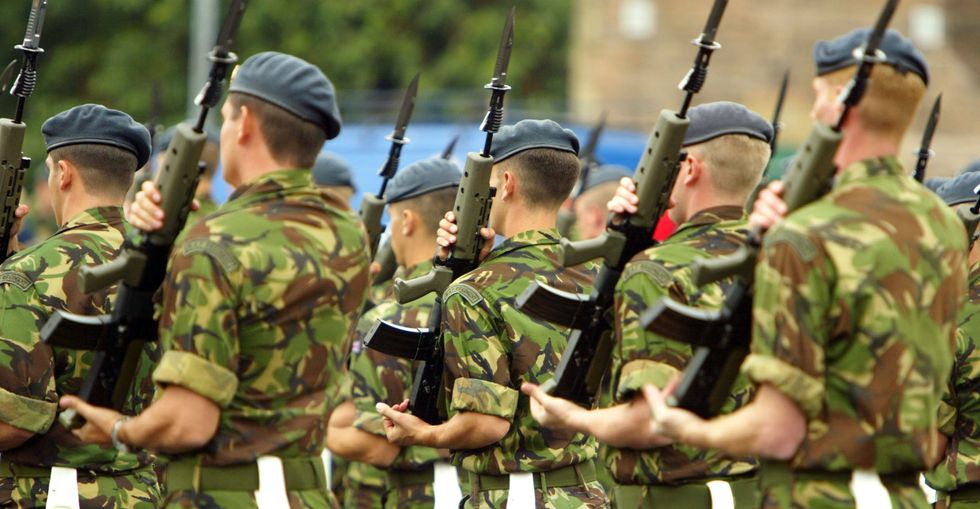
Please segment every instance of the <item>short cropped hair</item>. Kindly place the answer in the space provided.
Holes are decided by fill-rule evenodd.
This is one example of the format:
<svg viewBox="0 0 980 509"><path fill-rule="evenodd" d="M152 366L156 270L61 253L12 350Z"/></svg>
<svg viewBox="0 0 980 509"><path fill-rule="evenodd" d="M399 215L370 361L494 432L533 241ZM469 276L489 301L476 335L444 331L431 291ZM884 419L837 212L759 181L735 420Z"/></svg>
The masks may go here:
<svg viewBox="0 0 980 509"><path fill-rule="evenodd" d="M578 178L579 168L579 160L575 153L546 148L537 148L521 152L503 161L500 165L504 171L511 171L518 179L524 203L528 208L557 210L568 197Z"/></svg>
<svg viewBox="0 0 980 509"><path fill-rule="evenodd" d="M442 219L446 212L452 210L458 190L458 186L452 186L427 193L420 196L392 204L398 211L409 209L413 210L420 216L423 226L428 233L435 234L438 229L440 220Z"/></svg>
<svg viewBox="0 0 980 509"><path fill-rule="evenodd" d="M132 153L123 149L109 145L99 144L76 144L55 148L49 154L55 164L63 160L69 161L79 170L79 174L87 190L91 194L118 200L122 202L132 184L137 167L137 157Z"/></svg>
<svg viewBox="0 0 980 509"><path fill-rule="evenodd" d="M902 73L890 65L877 65L873 68L868 88L856 110L865 129L875 134L902 137L914 120L920 102L926 91L926 86L921 77L912 72ZM845 86L854 74L855 66L848 67L822 76L832 87Z"/></svg>
<svg viewBox="0 0 980 509"><path fill-rule="evenodd" d="M271 155L277 162L303 168L312 168L326 140L326 135L322 127L304 120L284 109L260 98L240 92L230 92L227 99L233 107L235 118L239 115L240 107L245 106L254 114L259 121L260 130L265 140Z"/></svg>
<svg viewBox="0 0 980 509"><path fill-rule="evenodd" d="M746 198L758 183L770 159L771 151L769 144L762 140L741 134L729 134L712 139L700 144L689 146L686 150L702 159L705 163L714 188L719 194L727 197Z"/></svg>

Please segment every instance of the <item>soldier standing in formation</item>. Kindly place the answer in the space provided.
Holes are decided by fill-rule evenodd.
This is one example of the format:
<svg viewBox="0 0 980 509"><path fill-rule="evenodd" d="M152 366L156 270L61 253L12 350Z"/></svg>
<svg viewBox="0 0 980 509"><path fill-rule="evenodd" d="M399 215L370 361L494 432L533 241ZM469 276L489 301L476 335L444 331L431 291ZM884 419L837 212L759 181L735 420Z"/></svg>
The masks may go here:
<svg viewBox="0 0 980 509"><path fill-rule="evenodd" d="M150 156L149 132L125 113L89 103L61 113L44 122L42 130L47 148L48 184L58 231L46 240L15 254L0 265L0 420L0 505L22 507L65 504L78 508L79 501L88 506L156 507L160 500L160 490L147 452L121 453L107 445L87 445L56 420L59 395L76 392L96 353L50 347L40 341L40 329L56 310L87 314L107 313L115 287L85 295L78 287L81 267L108 262L117 256L129 228L122 217L122 204L135 172ZM147 368L139 372L125 412L137 413L152 399L153 387ZM148 348L142 361L144 368L150 366L152 350Z"/></svg>
<svg viewBox="0 0 980 509"><path fill-rule="evenodd" d="M86 440L156 450L174 454L166 469L167 507L334 507L336 503L328 490L321 456L331 395L340 384L347 352L346 338L365 299L368 276L367 236L356 215L336 195L314 189L309 172L325 140L335 138L341 126L332 84L317 67L290 55L266 51L247 59L238 70L222 109L221 148L225 179L237 189L226 204L190 228L181 244L175 247L163 292L160 333L164 354L152 377L160 387L155 403L132 419L107 409L95 408L73 397L62 398L62 406L77 409L89 422L79 432ZM161 226L158 192L148 182L134 204L131 216L135 226L147 231Z"/></svg>
<svg viewBox="0 0 980 509"><path fill-rule="evenodd" d="M616 345L604 400L613 402L606 408L589 411L571 402L548 395L530 383L521 390L532 397L532 413L544 426L592 434L605 445L604 459L616 483L613 499L620 508L656 507L658 501L669 500L685 508L711 508L714 490L720 489L707 483L720 480L738 508L757 506L754 473L759 463L753 457L729 458L717 451L677 444L651 433L622 433L621 423L645 419L650 413L640 389L650 383L663 387L687 365L693 353L690 344L667 339L645 330L638 322L649 304L667 295L687 305L703 308L717 308L730 281L698 288L692 281L691 264L696 259L729 255L745 243L748 230L743 206L769 160L772 128L768 122L739 104L722 102L696 106L689 111L690 126L684 141L685 158L671 197L670 219L680 226L668 240L637 255L627 264L616 290ZM733 389L722 411L728 413L749 401L752 386L742 377ZM632 213L637 210L632 179L623 179L624 197L613 201L615 213Z"/></svg>
<svg viewBox="0 0 980 509"><path fill-rule="evenodd" d="M778 182L762 192L751 217L752 224L769 229L755 273L752 350L741 370L758 387L753 401L729 415L706 422L686 411L668 407L657 388L646 386L656 431L683 443L720 449L732 455L753 454L773 460L762 465L760 484L763 507L929 507L918 484L919 473L933 466L940 456L936 411L951 368L957 313L966 288L966 243L959 219L936 197L910 178L895 158L924 91L929 77L922 55L905 38L890 30L881 44L886 61L874 67L865 99L850 111L842 126L843 139L835 160L839 169L833 189L825 196L786 217ZM817 78L813 82L817 97L812 113L816 121L832 124L843 108L836 99L854 71L854 52L868 37L865 29L816 45Z"/></svg>
<svg viewBox="0 0 980 509"><path fill-rule="evenodd" d="M625 167L617 165L602 165L589 171L587 178L583 183L584 188L583 192L575 198L573 207L576 218L575 226L581 239L589 239L597 237L605 231L608 218L606 204L615 194L619 181L623 178L629 177L632 173Z"/></svg>

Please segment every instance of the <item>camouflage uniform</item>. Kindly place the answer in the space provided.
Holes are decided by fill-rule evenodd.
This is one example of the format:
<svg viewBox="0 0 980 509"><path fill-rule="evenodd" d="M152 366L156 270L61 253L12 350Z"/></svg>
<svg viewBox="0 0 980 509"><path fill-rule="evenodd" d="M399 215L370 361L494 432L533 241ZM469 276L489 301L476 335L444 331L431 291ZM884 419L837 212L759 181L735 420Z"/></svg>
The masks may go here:
<svg viewBox="0 0 980 509"><path fill-rule="evenodd" d="M189 212L185 225L188 227L194 225L194 224L217 210L219 206L210 195L203 197L197 198L199 205L198 210Z"/></svg>
<svg viewBox="0 0 980 509"><path fill-rule="evenodd" d="M0 468L0 507L45 507L48 488L47 473L52 466L77 468L81 508L107 507L154 508L160 502L160 491L147 454L120 453L113 448L83 443L55 419L59 395L77 393L95 354L90 351L52 349L40 341L39 331L55 310L88 315L107 314L114 287L90 294L79 292L79 270L84 266L106 263L118 254L127 228L119 206L89 209L73 217L50 238L11 257L0 268L0 420L36 434L20 446L3 452ZM142 360L134 391L123 411L127 414L137 414L152 397L153 388L148 367L154 363L155 351L148 347Z"/></svg>
<svg viewBox="0 0 980 509"><path fill-rule="evenodd" d="M769 464L762 468L764 507L853 507L854 500L848 485L852 469L877 470L892 497L893 507L928 507L916 480L936 451L937 407L952 366L957 314L967 281L963 227L953 212L937 197L912 180L893 156L858 162L841 171L832 192L791 215L766 235L756 272L752 350L741 369L755 384L770 384L795 402L807 418L806 435L794 458L780 467L791 482L772 482Z"/></svg>
<svg viewBox="0 0 980 509"><path fill-rule="evenodd" d="M956 344L955 361L948 390L940 407L940 430L949 437L945 460L927 475L927 481L932 487L942 492L958 491L955 502L948 501L940 492L937 507L948 507L954 509L980 508L980 493L966 493L967 488L972 491L980 482L980 351L977 347L980 336L980 264L972 268L969 284L969 301L961 311Z"/></svg>
<svg viewBox="0 0 980 509"><path fill-rule="evenodd" d="M152 378L159 384L178 384L210 399L222 409L216 434L203 451L176 456L168 467L168 484L175 473L174 462L198 461L201 465L225 467L249 465L261 456L272 455L317 468L324 482L320 453L324 446L325 420L341 380L349 345L347 338L365 298L368 281L368 256L364 228L346 205L313 188L308 170L289 169L267 173L238 188L223 207L186 231L186 239L174 251L163 287L163 310L159 328L164 354ZM206 507L241 508L256 507L252 491L168 491L167 507ZM324 484L315 488L289 491L292 507L334 507L337 503Z"/></svg>
<svg viewBox="0 0 980 509"><path fill-rule="evenodd" d="M374 405L380 401L393 405L400 403L410 396L415 367L411 361L390 356L371 349L361 349L351 360L352 397L357 411L354 426L366 432L385 437L382 419ZM378 319L409 327L427 327L436 294L430 294L404 305L399 305L394 298L385 299L361 318L355 337L356 346ZM384 507L402 509L432 507L434 502L434 494L431 482L389 487L386 493ZM438 452L430 447L413 446L403 448L388 471L393 475L405 472L431 471L433 463L440 459ZM407 271L409 279L425 275L432 267L432 262L424 262ZM379 470L383 487L386 474L384 470Z"/></svg>
<svg viewBox="0 0 980 509"><path fill-rule="evenodd" d="M453 463L472 474L504 475L516 472L545 472L593 461L596 451L596 441L588 435L542 428L530 415L528 398L518 391L522 380L539 384L551 380L571 331L521 313L515 309L515 300L534 280L561 290L577 293L589 292L594 270L566 269L556 260L559 237L555 229L525 231L506 240L495 248L477 269L456 280L446 291L443 313L448 411L450 418L460 412L472 411L503 418L514 424L498 443L479 449L452 451ZM535 489L538 507L557 508L606 507L606 499L600 483L592 481L583 486L548 487L547 493ZM507 489L479 491L469 502L470 507L506 507Z"/></svg>
<svg viewBox="0 0 980 509"><path fill-rule="evenodd" d="M612 372L616 403L625 403L647 383L662 387L686 366L693 354L693 349L688 343L667 339L647 331L640 326L640 317L651 303L667 296L689 306L714 309L721 305L724 291L722 283L698 288L693 282L690 267L693 260L730 254L745 243L747 228L742 207L724 206L698 212L663 243L639 254L628 263L616 288L616 347L614 351ZM670 488L690 482L702 485L716 477L731 482L735 493L755 491L751 474L758 465L754 458L728 459L716 450L704 450L679 443L648 450L607 448L605 460L619 486L616 490L616 506L626 508L651 507L668 496L681 507L711 507L706 487L698 499L682 501L684 494ZM721 413L729 413L751 400L751 386L744 377L739 377Z"/></svg>

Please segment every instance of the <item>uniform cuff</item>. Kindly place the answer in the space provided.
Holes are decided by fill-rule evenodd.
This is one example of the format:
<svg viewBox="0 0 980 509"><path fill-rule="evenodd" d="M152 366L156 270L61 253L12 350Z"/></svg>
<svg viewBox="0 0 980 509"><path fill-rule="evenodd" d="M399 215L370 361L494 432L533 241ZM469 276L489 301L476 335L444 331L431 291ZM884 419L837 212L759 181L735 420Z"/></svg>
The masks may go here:
<svg viewBox="0 0 980 509"><path fill-rule="evenodd" d="M383 418L379 413L375 412L362 411L358 409L355 414L355 419L353 423L353 427L372 434L386 437L386 435L383 424Z"/></svg>
<svg viewBox="0 0 980 509"><path fill-rule="evenodd" d="M225 408L232 400L237 390L238 380L234 372L226 368L213 363L197 355L188 352L176 351L166 351L153 374L153 381L158 384L170 384L179 385L213 401L221 408Z"/></svg>
<svg viewBox="0 0 980 509"><path fill-rule="evenodd" d="M661 389L680 371L666 364L646 359L641 360L630 361L623 366L620 373L620 381L616 391L617 400L621 401L630 398L633 393L641 390L643 386L651 384Z"/></svg>
<svg viewBox="0 0 980 509"><path fill-rule="evenodd" d="M956 432L956 427L957 409L944 401L940 401L937 413L938 417L937 421L939 431L945 435L950 436L954 436Z"/></svg>
<svg viewBox="0 0 980 509"><path fill-rule="evenodd" d="M460 378L455 381L450 408L450 412L470 411L500 417L512 421L516 411L519 393L515 390L492 382L469 378Z"/></svg>
<svg viewBox="0 0 980 509"><path fill-rule="evenodd" d="M768 383L795 402L810 420L817 418L822 411L824 400L824 390L819 382L796 367L777 358L755 354L749 354L743 363L741 369L742 373L750 380L757 385Z"/></svg>
<svg viewBox="0 0 980 509"><path fill-rule="evenodd" d="M52 424L57 411L57 403L21 396L0 388L0 420L12 426L35 433L42 433L48 430Z"/></svg>

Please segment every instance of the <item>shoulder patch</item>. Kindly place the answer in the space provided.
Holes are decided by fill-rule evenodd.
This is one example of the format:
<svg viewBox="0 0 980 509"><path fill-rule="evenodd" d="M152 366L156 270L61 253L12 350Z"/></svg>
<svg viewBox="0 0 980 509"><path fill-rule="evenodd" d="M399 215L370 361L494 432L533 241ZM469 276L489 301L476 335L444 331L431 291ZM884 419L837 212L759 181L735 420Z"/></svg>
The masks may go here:
<svg viewBox="0 0 980 509"><path fill-rule="evenodd" d="M766 235L766 242L771 245L782 243L788 244L797 254L803 261L810 262L817 256L817 248L807 236L799 232L781 228Z"/></svg>
<svg viewBox="0 0 980 509"><path fill-rule="evenodd" d="M28 276L21 272L8 270L0 271L0 284L11 284L22 291L25 291L33 285L33 281Z"/></svg>
<svg viewBox="0 0 980 509"><path fill-rule="evenodd" d="M462 283L458 283L450 287L443 297L444 302L454 295L461 295L467 302L470 306L474 306L478 304L483 300L483 296L477 290L470 286Z"/></svg>
<svg viewBox="0 0 980 509"><path fill-rule="evenodd" d="M623 275L624 279L636 274L643 274L650 278L653 282L662 287L669 287L673 282L673 276L669 270L659 263L648 260L634 262L628 265Z"/></svg>
<svg viewBox="0 0 980 509"><path fill-rule="evenodd" d="M240 267L240 263L237 259L232 251L209 239L194 239L184 243L183 250L183 255L190 255L199 253L203 253L211 257L220 264L225 272L232 272L236 270Z"/></svg>

